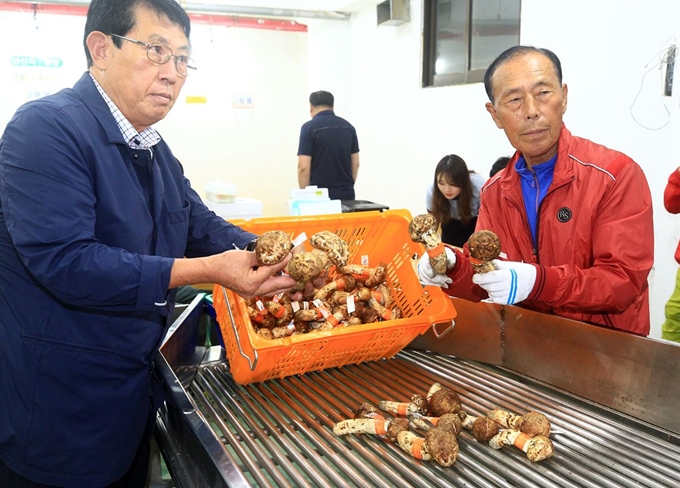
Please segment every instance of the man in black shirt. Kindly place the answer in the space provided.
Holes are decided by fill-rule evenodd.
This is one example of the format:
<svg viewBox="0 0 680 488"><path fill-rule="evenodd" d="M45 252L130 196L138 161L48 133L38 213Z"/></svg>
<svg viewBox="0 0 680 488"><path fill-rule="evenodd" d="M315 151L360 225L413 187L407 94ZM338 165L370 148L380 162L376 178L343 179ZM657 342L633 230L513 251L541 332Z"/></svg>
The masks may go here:
<svg viewBox="0 0 680 488"><path fill-rule="evenodd" d="M312 119L304 124L301 129L298 153L298 180L300 188L312 185L322 188L327 188L330 199L355 200L354 183L358 175L359 163L359 147L355 128L346 120L335 115L333 110L334 98L330 92L318 91L310 95L310 112Z"/></svg>

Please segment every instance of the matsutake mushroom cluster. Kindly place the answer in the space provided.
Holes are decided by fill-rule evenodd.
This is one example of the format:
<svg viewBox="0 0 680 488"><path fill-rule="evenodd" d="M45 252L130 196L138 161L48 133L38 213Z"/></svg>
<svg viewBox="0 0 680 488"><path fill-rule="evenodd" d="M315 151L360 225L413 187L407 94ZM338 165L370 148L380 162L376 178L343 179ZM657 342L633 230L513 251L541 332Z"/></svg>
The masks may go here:
<svg viewBox="0 0 680 488"><path fill-rule="evenodd" d="M349 263L349 247L345 241L331 231L320 231L310 237L312 250L295 253L285 269L297 284L290 293L267 297L256 297L246 301L246 310L256 332L262 337L273 339L320 330L331 330L335 328L402 318L402 311L394 301L392 292L386 282L387 265L382 262L373 267ZM281 261L294 248L288 234L281 231L270 231L259 237L255 249L259 264L274 264Z"/></svg>
<svg viewBox="0 0 680 488"><path fill-rule="evenodd" d="M469 430L478 442L487 444L494 449L500 449L506 446L514 446L525 452L529 461L536 462L552 457L554 450L550 436L550 421L542 414L534 411L521 416L502 410L492 410L482 417L475 417L464 412L458 393L438 383L433 383L425 397L415 393L408 402L380 401L376 407L369 403L363 403L352 418L334 424L333 431L335 435L360 434L371 434L385 436L414 458L426 461L433 460L439 465L447 467L455 463L460 452L458 438L463 429Z"/></svg>

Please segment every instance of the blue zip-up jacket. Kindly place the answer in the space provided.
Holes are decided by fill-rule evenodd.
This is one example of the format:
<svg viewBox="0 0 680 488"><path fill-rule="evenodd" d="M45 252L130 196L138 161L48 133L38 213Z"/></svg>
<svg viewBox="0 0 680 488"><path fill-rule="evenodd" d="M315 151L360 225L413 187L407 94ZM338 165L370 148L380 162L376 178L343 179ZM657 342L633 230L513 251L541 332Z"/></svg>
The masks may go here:
<svg viewBox="0 0 680 488"><path fill-rule="evenodd" d="M40 484L91 488L110 484L125 474L141 440L153 420L154 407L162 403L162 394L152 381L152 361L172 317L174 292L167 290L175 258L205 256L245 245L255 236L225 222L207 208L185 178L180 165L163 140L150 151L131 149L126 143L110 111L87 72L74 87L21 106L0 138L0 459L15 472Z"/></svg>

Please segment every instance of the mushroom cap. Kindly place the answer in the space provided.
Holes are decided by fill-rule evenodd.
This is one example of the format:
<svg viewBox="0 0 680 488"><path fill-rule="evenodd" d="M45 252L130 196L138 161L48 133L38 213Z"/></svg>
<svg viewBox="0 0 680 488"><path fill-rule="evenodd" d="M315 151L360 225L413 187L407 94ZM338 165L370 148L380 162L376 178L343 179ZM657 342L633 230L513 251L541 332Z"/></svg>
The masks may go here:
<svg viewBox="0 0 680 488"><path fill-rule="evenodd" d="M433 416L439 417L447 413L456 413L462 409L462 405L459 397L456 392L446 387L442 387L431 396L429 400L429 413Z"/></svg>
<svg viewBox="0 0 680 488"><path fill-rule="evenodd" d="M416 412L423 415L427 412L428 408L428 400L424 396L417 394L411 395L410 403L415 406Z"/></svg>
<svg viewBox="0 0 680 488"><path fill-rule="evenodd" d="M462 430L462 421L460 417L457 413L446 413L441 416L437 422L437 427L446 430L450 431L456 435L460 434Z"/></svg>
<svg viewBox="0 0 680 488"><path fill-rule="evenodd" d="M299 283L305 283L311 281L320 275L325 269L322 261L315 253L303 251L296 254L292 257L287 266L289 274Z"/></svg>
<svg viewBox="0 0 680 488"><path fill-rule="evenodd" d="M517 429L530 436L530 437L541 436L549 436L551 428L549 419L542 413L531 411L521 417L517 425Z"/></svg>
<svg viewBox="0 0 680 488"><path fill-rule="evenodd" d="M272 265L281 262L293 247L292 241L287 233L279 230L273 230L260 235L257 239L254 251L259 264L262 265Z"/></svg>
<svg viewBox="0 0 680 488"><path fill-rule="evenodd" d="M381 411L377 407L370 403L364 401L360 406L355 413L354 417L355 419L360 418L373 418L376 414L382 416Z"/></svg>
<svg viewBox="0 0 680 488"><path fill-rule="evenodd" d="M526 449L527 458L532 462L537 462L552 457L554 453L554 447L552 441L547 437L538 435L528 441L527 450Z"/></svg>
<svg viewBox="0 0 680 488"><path fill-rule="evenodd" d="M397 418L390 419L387 429L386 434L389 439L396 442L397 437L400 432L409 430L409 423L407 419L402 417Z"/></svg>
<svg viewBox="0 0 680 488"><path fill-rule="evenodd" d="M437 225L436 221L433 215L429 214L421 214L414 217L410 223L408 228L410 237L414 242L422 242L422 236L429 231L436 229Z"/></svg>
<svg viewBox="0 0 680 488"><path fill-rule="evenodd" d="M447 430L435 427L425 433L425 437L429 452L432 458L440 465L445 467L453 465L457 458L459 451L459 446L457 440L456 435Z"/></svg>
<svg viewBox="0 0 680 488"><path fill-rule="evenodd" d="M468 240L468 248L470 255L474 258L484 261L491 261L499 256L501 248L500 242L497 235L491 231L487 230L481 230L472 234Z"/></svg>
<svg viewBox="0 0 680 488"><path fill-rule="evenodd" d="M484 443L488 443L490 439L499 433L501 426L493 420L487 417L477 417L473 423L472 430L473 435L478 442Z"/></svg>
<svg viewBox="0 0 680 488"><path fill-rule="evenodd" d="M339 267L345 266L349 259L349 246L342 238L330 231L321 231L311 236L310 241L313 247L325 252L332 263Z"/></svg>
<svg viewBox="0 0 680 488"><path fill-rule="evenodd" d="M374 268L373 268L369 276L365 281L365 287L374 287L384 282L386 277L387 263L381 262Z"/></svg>
<svg viewBox="0 0 680 488"><path fill-rule="evenodd" d="M369 307L366 307L363 312L362 315L362 320L364 324L372 323L377 322L380 320L380 314L375 310Z"/></svg>

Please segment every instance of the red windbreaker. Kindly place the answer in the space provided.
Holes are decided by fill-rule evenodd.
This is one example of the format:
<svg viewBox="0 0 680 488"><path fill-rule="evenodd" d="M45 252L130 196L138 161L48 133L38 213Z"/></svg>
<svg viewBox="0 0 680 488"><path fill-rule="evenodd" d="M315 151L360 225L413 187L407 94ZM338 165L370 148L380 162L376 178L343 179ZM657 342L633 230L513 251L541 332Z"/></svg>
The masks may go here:
<svg viewBox="0 0 680 488"><path fill-rule="evenodd" d="M521 306L571 319L623 330L647 336L650 328L648 276L653 263L653 228L651 195L645 175L637 163L622 153L574 136L563 126L558 145L558 152L552 184L540 206L537 225L538 249L534 250L523 201L520 178L514 167L519 155L515 154L505 170L491 178L483 188L476 230L491 230L498 235L507 260L537 264L536 283L531 293ZM450 295L477 301L487 297L486 291L471 282L473 271L464 254L458 253L457 263L447 274L454 280L447 291Z"/></svg>
<svg viewBox="0 0 680 488"><path fill-rule="evenodd" d="M669 213L676 214L680 213L680 171L675 169L670 176L664 192L664 206ZM675 254L675 259L680 265L680 243L679 241Z"/></svg>

